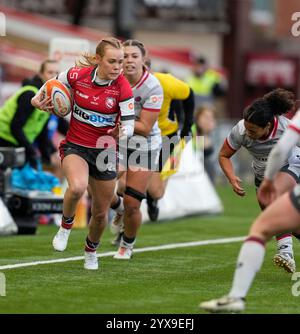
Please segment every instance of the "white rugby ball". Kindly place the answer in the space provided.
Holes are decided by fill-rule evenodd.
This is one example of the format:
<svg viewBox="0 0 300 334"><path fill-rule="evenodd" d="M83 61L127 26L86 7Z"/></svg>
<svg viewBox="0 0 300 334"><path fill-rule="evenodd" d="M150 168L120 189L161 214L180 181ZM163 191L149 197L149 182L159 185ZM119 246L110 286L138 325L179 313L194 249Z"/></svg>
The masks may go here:
<svg viewBox="0 0 300 334"><path fill-rule="evenodd" d="M47 81L44 85L44 96L47 96L47 98L51 98L54 109L53 112L56 116L60 117L64 117L68 115L71 111L72 105L72 93L70 89L60 81L55 79L52 79Z"/></svg>

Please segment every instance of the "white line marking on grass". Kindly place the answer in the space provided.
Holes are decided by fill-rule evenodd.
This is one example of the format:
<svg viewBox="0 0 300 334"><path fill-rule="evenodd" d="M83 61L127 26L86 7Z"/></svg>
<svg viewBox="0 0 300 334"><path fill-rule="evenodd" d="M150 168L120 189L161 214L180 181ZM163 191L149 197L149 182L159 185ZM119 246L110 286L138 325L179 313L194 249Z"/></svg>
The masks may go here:
<svg viewBox="0 0 300 334"><path fill-rule="evenodd" d="M139 253L151 251L156 251L172 249L189 247L200 246L215 244L223 244L228 243L239 242L245 240L245 237L235 237L233 238L215 239L209 240L190 242L170 244L149 247L139 248L134 249L134 253ZM31 262L7 265L0 266L0 270L20 268L25 267L34 266L42 264L62 263L65 262L83 260L85 256L76 256L78 257L73 257L58 259ZM97 257L104 257L113 256L117 251L111 251L109 252L97 254Z"/></svg>

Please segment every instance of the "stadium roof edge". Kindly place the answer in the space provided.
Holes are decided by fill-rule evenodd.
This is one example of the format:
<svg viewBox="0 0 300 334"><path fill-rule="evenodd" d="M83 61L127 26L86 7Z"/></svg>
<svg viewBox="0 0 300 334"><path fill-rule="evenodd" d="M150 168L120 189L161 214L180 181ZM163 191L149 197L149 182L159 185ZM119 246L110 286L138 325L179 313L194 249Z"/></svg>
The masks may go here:
<svg viewBox="0 0 300 334"><path fill-rule="evenodd" d="M95 29L86 27L80 27L55 19L50 19L47 17L18 10L4 6L0 6L0 12L3 12L6 16L7 32L17 36L48 45L51 39L55 37L86 38L95 46L98 41L102 38L108 35L108 33L100 32ZM157 48L153 47L149 47L148 49L151 56L158 59L158 60L180 65L184 67L189 67L191 64L189 57L189 50L185 49L165 48L161 47Z"/></svg>

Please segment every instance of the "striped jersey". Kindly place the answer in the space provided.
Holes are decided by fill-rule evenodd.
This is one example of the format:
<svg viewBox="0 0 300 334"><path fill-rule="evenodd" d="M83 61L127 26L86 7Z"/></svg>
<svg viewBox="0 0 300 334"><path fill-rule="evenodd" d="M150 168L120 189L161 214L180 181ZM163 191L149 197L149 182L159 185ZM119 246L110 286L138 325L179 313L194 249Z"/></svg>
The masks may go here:
<svg viewBox="0 0 300 334"><path fill-rule="evenodd" d="M112 129L121 119L134 119L134 103L132 90L128 81L122 74L115 80L101 80L96 73L97 67L92 66L83 68L73 67L66 71L59 74L57 79L73 89L73 104L70 123L70 127L66 137L67 141L83 146L94 148L98 147L101 142L100 138L107 135L108 130Z"/></svg>
<svg viewBox="0 0 300 334"><path fill-rule="evenodd" d="M132 88L134 96L134 102L135 120L139 120L141 112L142 111L159 113L160 112L163 100L163 91L161 86L157 78L146 70L140 79ZM135 134L129 139L128 148L131 149L141 151L147 151L160 149L162 139L161 138L161 132L158 125L158 121L156 121L152 128L151 132L146 138L143 136ZM121 142L119 146L123 146Z"/></svg>
<svg viewBox="0 0 300 334"><path fill-rule="evenodd" d="M246 135L246 130L244 124L244 120L239 121L232 129L226 139L227 144L234 150L236 151L243 147L247 149L253 159L252 166L255 176L259 180L263 179L267 161L269 153L280 138L284 132L291 122L290 120L283 116L279 116L274 118L274 126L272 131L268 138L263 140L254 140L250 138ZM288 158L282 167L286 165L293 166L300 168L300 147L295 147L290 153Z"/></svg>

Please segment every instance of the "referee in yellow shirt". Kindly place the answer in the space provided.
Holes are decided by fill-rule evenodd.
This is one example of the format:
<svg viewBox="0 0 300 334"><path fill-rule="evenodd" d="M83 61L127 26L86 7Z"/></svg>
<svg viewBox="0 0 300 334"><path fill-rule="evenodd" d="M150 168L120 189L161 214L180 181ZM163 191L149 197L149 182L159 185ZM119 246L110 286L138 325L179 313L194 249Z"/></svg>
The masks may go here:
<svg viewBox="0 0 300 334"><path fill-rule="evenodd" d="M158 119L159 126L161 130L163 139L162 149L160 154L159 171L154 173L150 180L147 192L147 201L149 218L153 221L158 220L159 210L157 204L158 200L164 195L168 179L163 180L160 173L166 161L172 153L176 143L179 143L180 139L190 135L191 127L193 123L194 101L194 96L193 91L188 84L168 73L155 72L154 75L160 82L163 89L164 98L161 110ZM184 119L181 131L178 119L178 115L182 115ZM169 139L172 139L172 144L170 145ZM151 63L147 63L148 67Z"/></svg>

